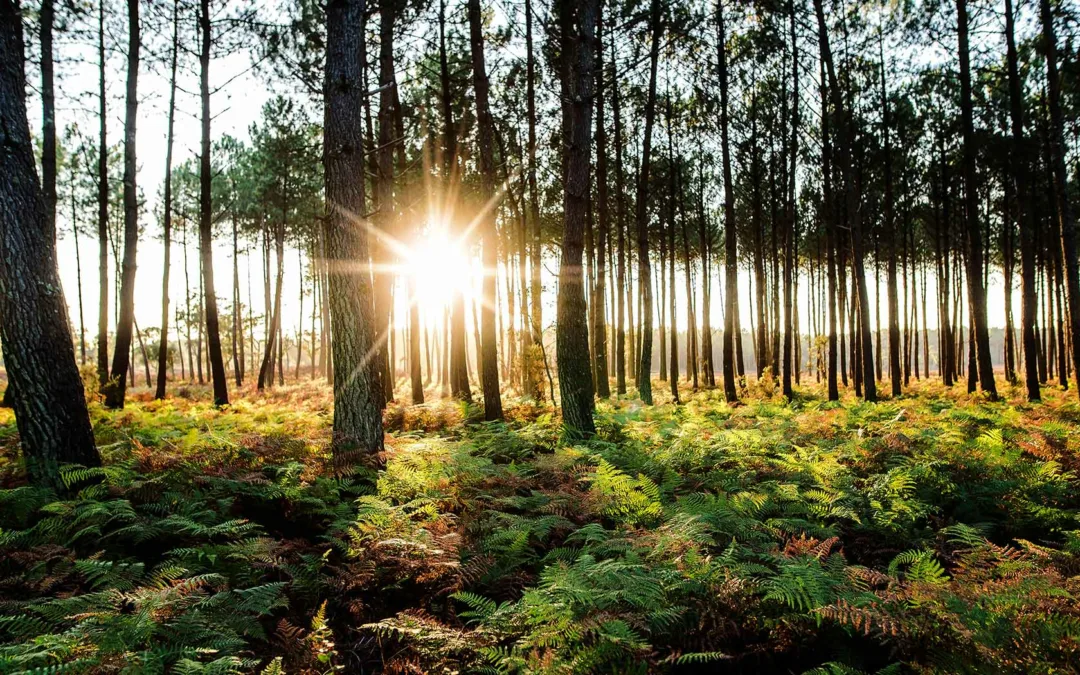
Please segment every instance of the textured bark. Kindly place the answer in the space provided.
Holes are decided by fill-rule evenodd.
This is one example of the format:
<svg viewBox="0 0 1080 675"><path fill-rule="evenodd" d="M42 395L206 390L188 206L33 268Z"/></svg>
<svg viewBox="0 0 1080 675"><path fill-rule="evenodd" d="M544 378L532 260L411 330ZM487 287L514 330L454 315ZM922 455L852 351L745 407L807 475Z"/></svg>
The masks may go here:
<svg viewBox="0 0 1080 675"><path fill-rule="evenodd" d="M730 151L728 77L726 35L722 1L717 2L718 63L721 110L721 136L724 189L725 239L725 324L723 338L723 380L726 401L733 402L738 399L735 376L735 353L737 340L741 345L741 337L736 328L738 322L736 297L738 282L737 235L735 227L735 203Z"/></svg>
<svg viewBox="0 0 1080 675"><path fill-rule="evenodd" d="M162 313L155 398L160 400L164 398L166 393L166 370L168 353L169 297L170 270L171 264L172 214L173 195L172 190L172 167L179 45L179 0L173 0L173 23L172 44L170 56L170 90L168 113L164 184L163 189L163 241L164 253L162 275Z"/></svg>
<svg viewBox="0 0 1080 675"><path fill-rule="evenodd" d="M635 221L638 245L639 284L642 294L641 329L641 345L637 369L637 384L640 398L650 406L653 401L651 388L653 325L653 295L649 248L648 215L650 160L653 128L655 121L657 72L660 42L663 30L659 0L651 0L650 19L651 42L649 59L650 71L645 110L645 117L641 159L638 175L635 204Z"/></svg>
<svg viewBox="0 0 1080 675"><path fill-rule="evenodd" d="M976 160L968 35L967 0L956 0L960 67L960 97L963 144L963 164L965 195L965 218L967 242L967 274L968 298L974 333L974 343L980 388L994 399L998 398L990 351L985 288L983 278L983 250L975 169Z"/></svg>
<svg viewBox="0 0 1080 675"><path fill-rule="evenodd" d="M558 12L563 45L569 48L561 55L568 73L569 125L564 127L563 135L568 147L566 155L566 177L563 199L565 216L560 266L557 308L556 348L564 430L571 438L588 438L595 434L593 381L590 370L589 349L582 256L590 187L590 163L593 115L595 32L600 0L584 0L575 8L565 7ZM470 0L470 8L479 1Z"/></svg>
<svg viewBox="0 0 1080 675"><path fill-rule="evenodd" d="M6 395L12 392L17 426L30 479L36 484L63 490L58 467L62 464L100 465L76 362L58 273L55 244L48 227L46 211L36 173L25 102L25 79L21 16L14 0L0 0L0 144L6 149L0 156L0 236L0 334L9 380Z"/></svg>
<svg viewBox="0 0 1080 675"><path fill-rule="evenodd" d="M489 106L489 83L485 61L480 5L479 0L469 0L468 8L474 91L477 119L479 166L481 177L481 195L484 211L480 216L481 260L483 265L481 321L481 343L482 361L480 365L484 400L485 420L498 420L503 418L497 355L496 294L497 243L495 217L497 201L494 153L494 125Z"/></svg>
<svg viewBox="0 0 1080 675"><path fill-rule="evenodd" d="M1060 245L1064 268L1063 272L1068 310L1072 365L1078 377L1076 390L1080 394L1080 262L1077 258L1077 237L1075 219L1069 192L1067 171L1065 159L1064 127L1061 98L1061 84L1057 61L1057 43L1050 0L1039 0L1043 31L1043 44L1047 74L1048 105L1050 117L1049 137L1057 216L1060 233Z"/></svg>
<svg viewBox="0 0 1080 675"><path fill-rule="evenodd" d="M123 262L119 306L120 310L109 382L105 388L104 404L110 408L124 408L134 320L134 298L138 236L138 209L136 139L136 129L138 102L138 75L140 47L139 0L128 0L128 44L124 136L124 172L123 181L124 237Z"/></svg>
<svg viewBox="0 0 1080 675"><path fill-rule="evenodd" d="M366 228L356 226L364 204L364 181L354 179L364 173L362 62L360 56L365 6L364 0L330 0L327 5L327 53L324 87L324 147L325 181L328 210L324 234L328 271L328 294L333 334L331 344L333 350L334 390L333 450L337 458L348 459L356 452L374 455L383 449L383 437L378 367L371 357L375 343L373 298L368 263L369 258Z"/></svg>

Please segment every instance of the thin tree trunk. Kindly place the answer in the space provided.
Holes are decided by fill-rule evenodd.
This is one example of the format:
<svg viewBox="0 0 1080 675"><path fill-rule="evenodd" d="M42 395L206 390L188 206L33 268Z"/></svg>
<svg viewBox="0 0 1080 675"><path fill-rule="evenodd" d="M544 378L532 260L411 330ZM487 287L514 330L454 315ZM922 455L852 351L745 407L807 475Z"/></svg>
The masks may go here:
<svg viewBox="0 0 1080 675"><path fill-rule="evenodd" d="M166 367L168 355L169 291L171 264L172 207L173 200L172 187L172 165L176 103L177 73L179 49L179 0L173 0L173 22L172 45L170 60L170 91L168 113L164 187L163 185L163 231L162 314L155 399L165 398L166 388Z"/></svg>
<svg viewBox="0 0 1080 675"><path fill-rule="evenodd" d="M99 292L97 348L97 367L100 387L106 387L109 378L108 341L108 297L109 293L108 274L108 218L109 196L108 173L107 116L106 68L104 17L104 2L99 2L98 12L99 108L99 134L97 166L97 196L98 214L97 223L98 245L98 280Z"/></svg>
<svg viewBox="0 0 1080 675"><path fill-rule="evenodd" d="M139 0L128 0L128 43L124 138L124 167L123 190L124 214L124 239L123 270L120 295L120 310L109 386L105 388L104 404L110 408L124 408L134 314L134 298L138 233L138 196L136 182L137 165L136 148L136 128L138 101L138 75L140 47Z"/></svg>
<svg viewBox="0 0 1080 675"><path fill-rule="evenodd" d="M723 380L726 400L730 403L738 400L735 376L735 360L736 340L741 344L741 336L737 332L737 303L736 298L738 282L737 261L737 235L735 227L735 204L730 152L729 125L729 103L726 35L722 0L717 0L718 65L721 106L721 129L722 165L724 188L725 264L725 307L723 342Z"/></svg>
<svg viewBox="0 0 1080 675"><path fill-rule="evenodd" d="M607 131L605 125L605 104L603 54L603 3L598 1L597 6L595 51L596 107L596 197L599 229L597 233L596 268L596 281L591 310L594 316L592 331L594 379L596 383L596 394L602 398L610 398L610 388L607 359L606 292L606 269L609 232L609 213Z"/></svg>
<svg viewBox="0 0 1080 675"><path fill-rule="evenodd" d="M968 33L967 0L956 0L960 67L960 97L963 143L963 165L965 189L965 227L968 245L967 271L968 300L973 323L978 377L981 388L993 399L998 398L990 351L985 290L982 278L983 266L983 249L978 209L978 198L975 171L976 154L974 132Z"/></svg>
<svg viewBox="0 0 1080 675"><path fill-rule="evenodd" d="M496 312L496 274L497 256L496 227L493 209L485 210L480 224L481 258L485 273L482 280L481 335L482 362L481 366L485 420L502 420L502 405L498 370ZM489 84L485 60L480 4L478 0L469 0L468 8L474 91L478 132L479 168L481 175L481 200L485 204L496 199L496 187L494 153L494 125L488 103Z"/></svg>

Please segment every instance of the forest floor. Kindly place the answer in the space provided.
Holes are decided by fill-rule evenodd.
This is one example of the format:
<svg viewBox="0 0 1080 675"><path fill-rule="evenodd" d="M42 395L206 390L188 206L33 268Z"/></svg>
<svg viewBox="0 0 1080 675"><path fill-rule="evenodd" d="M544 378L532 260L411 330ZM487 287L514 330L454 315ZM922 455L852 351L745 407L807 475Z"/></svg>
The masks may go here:
<svg viewBox="0 0 1080 675"><path fill-rule="evenodd" d="M551 409L509 399L506 423L480 423L476 409L446 401L388 409L385 469L343 477L328 456L331 393L324 383L280 387L263 396L247 390L227 409L214 410L205 389L188 387L162 403L140 394L120 413L90 406L104 469L68 471L67 480L89 486L66 498L24 485L12 412L0 409L0 672L352 673L941 672L1077 672L1080 668L1080 411L1075 392L1047 389L1045 404L1028 405L1020 390L1003 385L1007 400L995 404L934 383L913 383L909 395L877 404L824 401L812 385L791 404L754 384L746 403L728 407L720 392L684 392L684 405L645 407L630 399L599 403L596 440L564 445Z"/></svg>

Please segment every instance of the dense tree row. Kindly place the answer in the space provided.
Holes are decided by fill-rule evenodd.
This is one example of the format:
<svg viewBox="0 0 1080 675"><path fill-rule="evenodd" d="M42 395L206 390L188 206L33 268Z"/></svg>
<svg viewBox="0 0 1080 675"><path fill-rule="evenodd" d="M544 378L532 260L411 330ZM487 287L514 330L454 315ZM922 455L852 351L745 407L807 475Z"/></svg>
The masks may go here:
<svg viewBox="0 0 1080 675"><path fill-rule="evenodd" d="M122 407L141 358L146 384L165 398L171 381L209 380L217 405L229 403L229 388L321 375L334 382L336 449L345 457L382 448L381 409L404 389L415 404L436 392L470 401L477 385L486 419L501 419L504 394L556 399L569 435L590 437L596 397L634 395L651 405L657 373L677 403L686 388L720 388L731 403L746 394L748 372L792 398L806 381L821 382L832 401L846 388L873 402L882 383L897 397L912 378L938 377L998 397L995 363L1035 401L1045 383L1068 387L1080 364L1080 280L1074 215L1077 117L1073 6L1042 0L1035 6L963 0L876 6L823 0L758 0L752 3L588 0L506 5L392 0L289 0L256 9L207 0L57 8L51 0L29 7L1 0L5 28L1 109L5 132L0 313L5 362L27 456L38 467L97 462L79 401L77 367L94 351L105 406ZM292 92L271 98L243 141L215 133L210 71L217 57L247 50L261 77ZM482 268L473 293L458 279L442 307L419 306L415 250L440 229ZM57 31L97 54L96 111L80 111L57 139L54 42ZM89 349L77 244L77 331L71 331L56 271L55 237L98 237L98 327ZM138 154L141 87L148 75L168 81L166 176L150 210L138 183L139 165L160 159ZM137 271L139 250L160 226L164 249L160 325L138 327L134 288L158 270ZM109 49L126 58L122 144L107 144ZM198 98L200 137L197 155L176 162L173 137L179 97ZM286 325L282 282L289 255L302 269L295 326ZM240 278L241 263L263 271L262 313L254 314L253 281ZM42 106L38 167L26 112L29 100ZM170 298L173 251L180 246L185 297ZM222 246L230 252L231 277L216 276ZM990 305L1003 306L1004 331L991 330ZM199 92L187 92L177 82L185 71L198 77ZM39 96L28 96L27 73L40 74ZM127 42L111 45L122 23Z"/></svg>

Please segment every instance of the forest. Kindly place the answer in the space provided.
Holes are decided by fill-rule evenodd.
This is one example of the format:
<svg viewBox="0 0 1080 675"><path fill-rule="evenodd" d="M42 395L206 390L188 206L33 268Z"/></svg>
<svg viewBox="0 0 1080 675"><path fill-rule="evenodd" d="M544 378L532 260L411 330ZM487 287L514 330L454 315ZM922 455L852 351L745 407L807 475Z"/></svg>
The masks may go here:
<svg viewBox="0 0 1080 675"><path fill-rule="evenodd" d="M814 675L1080 672L1080 265L1075 207L1080 199L1080 3L1057 0L0 0L0 673L414 674L783 673Z"/></svg>

